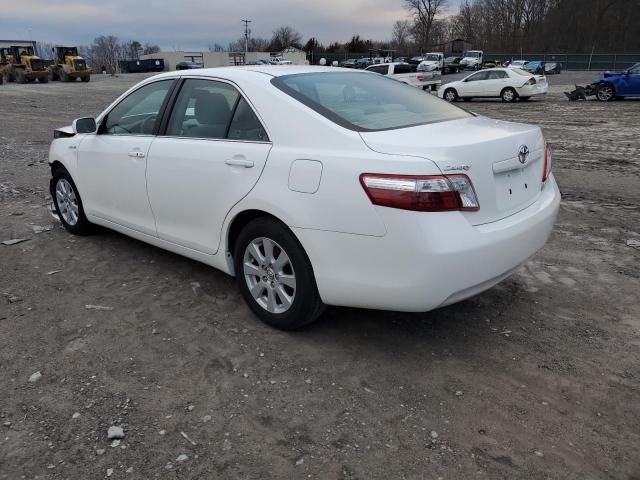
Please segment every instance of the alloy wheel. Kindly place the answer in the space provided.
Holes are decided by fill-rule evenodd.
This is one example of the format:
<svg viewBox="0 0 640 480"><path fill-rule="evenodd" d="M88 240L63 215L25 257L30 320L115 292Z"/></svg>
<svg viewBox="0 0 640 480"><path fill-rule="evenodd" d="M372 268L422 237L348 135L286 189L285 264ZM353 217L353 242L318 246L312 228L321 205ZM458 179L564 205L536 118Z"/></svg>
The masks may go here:
<svg viewBox="0 0 640 480"><path fill-rule="evenodd" d="M607 101L612 99L614 95L613 88L607 85L600 87L597 92L597 96L599 100L603 101Z"/></svg>
<svg viewBox="0 0 640 480"><path fill-rule="evenodd" d="M60 178L57 183L55 192L56 196L56 201L60 214L66 223L71 226L75 226L78 222L79 218L79 208L76 194L71 184L64 178Z"/></svg>
<svg viewBox="0 0 640 480"><path fill-rule="evenodd" d="M269 312L275 314L280 314L286 312L292 306L296 292L296 276L289 256L277 242L265 237L253 239L246 247L243 258L243 271L245 280L250 293L258 305Z"/></svg>

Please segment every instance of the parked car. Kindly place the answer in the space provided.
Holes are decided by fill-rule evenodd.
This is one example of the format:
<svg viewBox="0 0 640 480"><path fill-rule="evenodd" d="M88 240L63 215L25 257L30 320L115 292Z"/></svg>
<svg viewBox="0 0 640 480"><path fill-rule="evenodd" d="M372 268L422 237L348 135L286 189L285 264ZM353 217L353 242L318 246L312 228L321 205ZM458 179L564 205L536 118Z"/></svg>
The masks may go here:
<svg viewBox="0 0 640 480"><path fill-rule="evenodd" d="M621 72L607 72L600 74L592 85L597 99L601 101L608 101L619 98L630 97L640 97L640 62L628 69Z"/></svg>
<svg viewBox="0 0 640 480"><path fill-rule="evenodd" d="M421 56L416 56L412 57L406 62L410 64L410 67L411 65L413 71L417 71L417 68L419 64L423 61L424 61L424 56L420 55Z"/></svg>
<svg viewBox="0 0 640 480"><path fill-rule="evenodd" d="M425 90L430 89L435 90L441 83L441 76L440 72L436 70L429 72L413 72L409 63L387 63L385 64L371 65L365 70L387 76L403 83Z"/></svg>
<svg viewBox="0 0 640 480"><path fill-rule="evenodd" d="M356 65L357 59L348 59L341 62L339 62L339 66L345 68L356 68Z"/></svg>
<svg viewBox="0 0 640 480"><path fill-rule="evenodd" d="M272 57L268 62L272 65L291 65L292 63L291 61L286 59L282 57Z"/></svg>
<svg viewBox="0 0 640 480"><path fill-rule="evenodd" d="M509 61L508 64L505 64L505 68L517 68L521 69L530 61L526 60L512 60L514 61Z"/></svg>
<svg viewBox="0 0 640 480"><path fill-rule="evenodd" d="M398 57L393 59L393 63L408 63L408 62L410 58L408 57Z"/></svg>
<svg viewBox="0 0 640 480"><path fill-rule="evenodd" d="M235 276L239 290L253 312L271 326L284 329L298 328L316 319L327 305L406 311L426 311L463 300L493 286L510 275L547 242L559 207L560 195L552 173L552 155L538 126L496 121L473 114L380 75L315 66L242 68L223 67L191 74L171 72L147 78L120 96L96 118L81 118L55 131L49 154L52 202L62 224L71 234L88 234L93 223L202 262Z"/></svg>
<svg viewBox="0 0 640 480"><path fill-rule="evenodd" d="M547 94L548 86L545 76L534 75L520 69L502 68L493 68L479 71L470 75L459 81L449 83L441 87L438 92L439 96L450 102L455 101L460 98L469 102L472 98L492 97L501 98L505 102L512 102L518 99L525 101L533 96Z"/></svg>
<svg viewBox="0 0 640 480"><path fill-rule="evenodd" d="M360 58L358 58L355 63L355 68L360 69L364 69L371 65L372 61L368 58L364 57Z"/></svg>
<svg viewBox="0 0 640 480"><path fill-rule="evenodd" d="M254 61L247 62L246 65L268 65L271 63L267 60L262 59L258 59Z"/></svg>
<svg viewBox="0 0 640 480"><path fill-rule="evenodd" d="M460 63L463 57L448 57L444 59L444 63L442 73L444 74L453 73L457 73L463 69L462 65Z"/></svg>
<svg viewBox="0 0 640 480"><path fill-rule="evenodd" d="M192 62L183 61L185 62L180 62L176 64L176 70L181 70L200 69L205 67L201 64L193 62Z"/></svg>
<svg viewBox="0 0 640 480"><path fill-rule="evenodd" d="M545 65L545 75L554 74L560 74L562 70L562 64L558 62L546 62Z"/></svg>

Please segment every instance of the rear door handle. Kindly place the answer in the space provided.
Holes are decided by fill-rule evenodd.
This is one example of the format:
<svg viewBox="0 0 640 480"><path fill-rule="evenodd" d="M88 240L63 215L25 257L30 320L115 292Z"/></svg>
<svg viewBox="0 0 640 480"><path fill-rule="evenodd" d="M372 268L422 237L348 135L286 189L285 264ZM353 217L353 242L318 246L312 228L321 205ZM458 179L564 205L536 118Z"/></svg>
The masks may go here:
<svg viewBox="0 0 640 480"><path fill-rule="evenodd" d="M128 153L128 156L134 158L144 158L145 156L145 154L141 151L137 150L133 150Z"/></svg>
<svg viewBox="0 0 640 480"><path fill-rule="evenodd" d="M246 168L251 168L255 165L253 161L242 158L237 158L233 157L235 158L227 159L225 162L226 165L233 166L238 166Z"/></svg>

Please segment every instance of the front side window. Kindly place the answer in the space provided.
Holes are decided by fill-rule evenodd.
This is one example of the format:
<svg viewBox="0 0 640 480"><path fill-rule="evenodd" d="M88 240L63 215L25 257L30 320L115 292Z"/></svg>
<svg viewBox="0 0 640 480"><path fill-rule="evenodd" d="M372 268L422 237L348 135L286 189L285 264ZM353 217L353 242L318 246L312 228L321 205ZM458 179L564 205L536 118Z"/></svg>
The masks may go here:
<svg viewBox="0 0 640 480"><path fill-rule="evenodd" d="M343 127L358 131L368 131L385 130L470 117L471 114L432 95L426 95L419 89L407 86L388 77L355 72L324 72L287 75L271 79L273 85L310 108Z"/></svg>
<svg viewBox="0 0 640 480"><path fill-rule="evenodd" d="M236 88L228 84L214 80L186 79L183 85L171 114L168 125L166 135L171 136L210 139L223 139L249 141L268 141L268 137L261 123L248 103L241 96Z"/></svg>
<svg viewBox="0 0 640 480"><path fill-rule="evenodd" d="M489 79L488 78L489 72L487 71L482 71L468 77L466 81L469 82L480 81Z"/></svg>
<svg viewBox="0 0 640 480"><path fill-rule="evenodd" d="M146 85L134 91L118 104L108 113L101 129L101 133L108 134L122 134L151 135L159 113L161 109L166 96L172 84L173 80L163 80Z"/></svg>

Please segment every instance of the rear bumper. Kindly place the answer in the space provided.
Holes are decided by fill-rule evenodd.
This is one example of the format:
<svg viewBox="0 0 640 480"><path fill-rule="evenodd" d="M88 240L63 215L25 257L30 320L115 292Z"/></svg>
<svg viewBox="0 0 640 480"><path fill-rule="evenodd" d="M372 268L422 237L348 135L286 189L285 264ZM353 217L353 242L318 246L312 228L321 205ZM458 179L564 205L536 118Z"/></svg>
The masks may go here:
<svg viewBox="0 0 640 480"><path fill-rule="evenodd" d="M387 234L383 237L376 237L294 228L295 232L311 259L320 295L325 303L332 305L402 311L426 311L462 300L486 290L508 276L545 244L552 230L559 207L560 193L553 177L545 185L538 200L524 210L499 221L474 227L458 212L445 212L429 214L377 207L387 227Z"/></svg>

